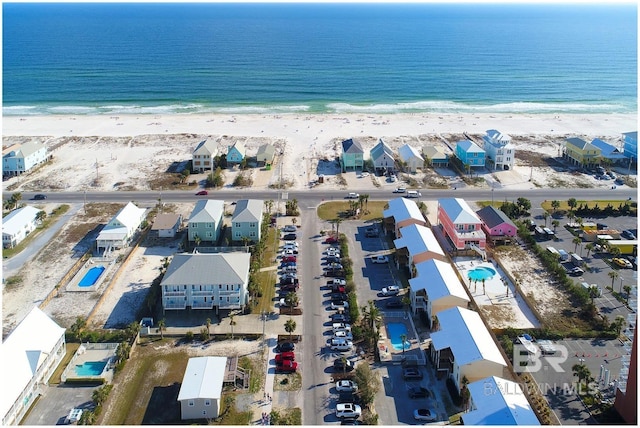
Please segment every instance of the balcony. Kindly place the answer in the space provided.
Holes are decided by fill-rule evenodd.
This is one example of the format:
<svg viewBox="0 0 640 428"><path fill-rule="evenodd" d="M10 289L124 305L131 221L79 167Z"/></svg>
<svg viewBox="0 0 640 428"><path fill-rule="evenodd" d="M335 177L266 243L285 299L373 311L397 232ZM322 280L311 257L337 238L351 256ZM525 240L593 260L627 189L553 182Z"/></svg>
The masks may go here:
<svg viewBox="0 0 640 428"><path fill-rule="evenodd" d="M192 302L191 307L193 309L212 309L213 307L213 302L211 301L207 302Z"/></svg>
<svg viewBox="0 0 640 428"><path fill-rule="evenodd" d="M186 296L186 292L184 291L165 291L163 295L167 297L184 297Z"/></svg>
<svg viewBox="0 0 640 428"><path fill-rule="evenodd" d="M166 310L182 310L186 309L186 302L181 302L183 303L163 303L163 308Z"/></svg>
<svg viewBox="0 0 640 428"><path fill-rule="evenodd" d="M209 290L207 291L192 291L191 294L193 296L198 296L213 297L214 293L214 291L213 290Z"/></svg>

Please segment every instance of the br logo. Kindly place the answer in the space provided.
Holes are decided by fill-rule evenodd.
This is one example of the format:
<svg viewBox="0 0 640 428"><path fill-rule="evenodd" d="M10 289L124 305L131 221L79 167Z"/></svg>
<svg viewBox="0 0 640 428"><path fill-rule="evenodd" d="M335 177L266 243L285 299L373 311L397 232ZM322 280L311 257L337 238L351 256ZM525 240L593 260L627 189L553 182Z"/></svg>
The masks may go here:
<svg viewBox="0 0 640 428"><path fill-rule="evenodd" d="M557 372L566 372L560 365L568 359L568 351L566 347L562 345L555 345L555 352L552 354L543 354L536 345L535 352L532 346L527 346L520 344L513 344L513 364L515 372L527 372L529 373L541 371L543 365L542 360L543 356L547 365Z"/></svg>

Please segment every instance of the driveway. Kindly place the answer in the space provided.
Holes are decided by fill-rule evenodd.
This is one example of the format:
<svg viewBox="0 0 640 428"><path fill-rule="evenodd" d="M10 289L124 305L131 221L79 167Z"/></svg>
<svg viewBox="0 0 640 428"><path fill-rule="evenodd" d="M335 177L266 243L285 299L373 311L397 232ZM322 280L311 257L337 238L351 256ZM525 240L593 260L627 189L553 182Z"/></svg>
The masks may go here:
<svg viewBox="0 0 640 428"><path fill-rule="evenodd" d="M92 397L93 391L100 386L69 386L65 384L56 385L41 386L42 394L27 416L23 420L20 424L29 426L34 425L59 425L64 424L66 417L72 408L91 409L93 405Z"/></svg>

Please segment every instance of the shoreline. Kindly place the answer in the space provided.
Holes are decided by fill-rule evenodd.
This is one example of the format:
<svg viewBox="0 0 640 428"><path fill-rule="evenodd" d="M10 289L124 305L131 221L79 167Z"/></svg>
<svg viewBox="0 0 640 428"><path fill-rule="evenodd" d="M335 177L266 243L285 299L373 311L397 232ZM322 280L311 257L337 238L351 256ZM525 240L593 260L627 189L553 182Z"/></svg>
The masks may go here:
<svg viewBox="0 0 640 428"><path fill-rule="evenodd" d="M334 113L293 113L271 114L250 113L232 114L184 114L57 115L2 116L3 136L88 137L92 136L117 137L146 135L197 134L208 135L219 134L304 139L315 137L321 139L373 136L379 138L386 136L415 135L446 133L461 133L483 134L490 128L511 135L551 135L606 136L619 138L623 132L635 131L637 127L637 115L633 113L554 114L546 113L387 113L383 114L355 113L342 114Z"/></svg>

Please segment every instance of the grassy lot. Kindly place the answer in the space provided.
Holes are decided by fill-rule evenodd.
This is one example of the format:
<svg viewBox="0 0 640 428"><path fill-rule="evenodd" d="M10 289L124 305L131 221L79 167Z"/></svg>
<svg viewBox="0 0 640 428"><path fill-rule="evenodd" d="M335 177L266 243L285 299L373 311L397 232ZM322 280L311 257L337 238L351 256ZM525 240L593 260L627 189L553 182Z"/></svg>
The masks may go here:
<svg viewBox="0 0 640 428"><path fill-rule="evenodd" d="M255 278L259 285L262 292L262 297L258 298L258 304L255 306L251 306L251 313L261 313L262 311L269 312L273 311L273 301L276 290L274 285L277 279L277 270L265 270L256 273ZM279 243L278 238L279 232L276 228L270 227L267 233L265 250L262 256L261 265L263 269L276 264L275 260L278 250Z"/></svg>
<svg viewBox="0 0 640 428"><path fill-rule="evenodd" d="M320 219L327 221L333 220L339 218L345 220L356 219L347 217L347 212L349 208L349 201L330 201L322 204L318 207L317 214ZM388 202L382 201L369 201L365 206L364 213L357 219L362 220L381 220L383 217L383 212L388 206Z"/></svg>
<svg viewBox="0 0 640 428"><path fill-rule="evenodd" d="M610 205L616 208L622 204L630 203L632 208L631 211L634 215L637 215L637 206L629 201L625 200L577 200L577 206L582 205L589 208L595 207L596 205L602 208L607 207L605 206ZM566 200L557 200L560 204L557 211L563 211L567 212L571 209L568 205ZM547 200L541 204L542 208L551 213L554 211L551 200Z"/></svg>
<svg viewBox="0 0 640 428"><path fill-rule="evenodd" d="M35 238L45 230L61 216L65 214L69 210L70 206L65 204L56 208L50 213L47 216L43 222L21 242L16 246L12 248L3 249L3 258L10 258L24 250Z"/></svg>
<svg viewBox="0 0 640 428"><path fill-rule="evenodd" d="M66 343L66 354L65 356L58 366L56 370L51 377L49 381L50 384L61 384L61 377L64 370L65 370L71 359L81 344L77 343Z"/></svg>

